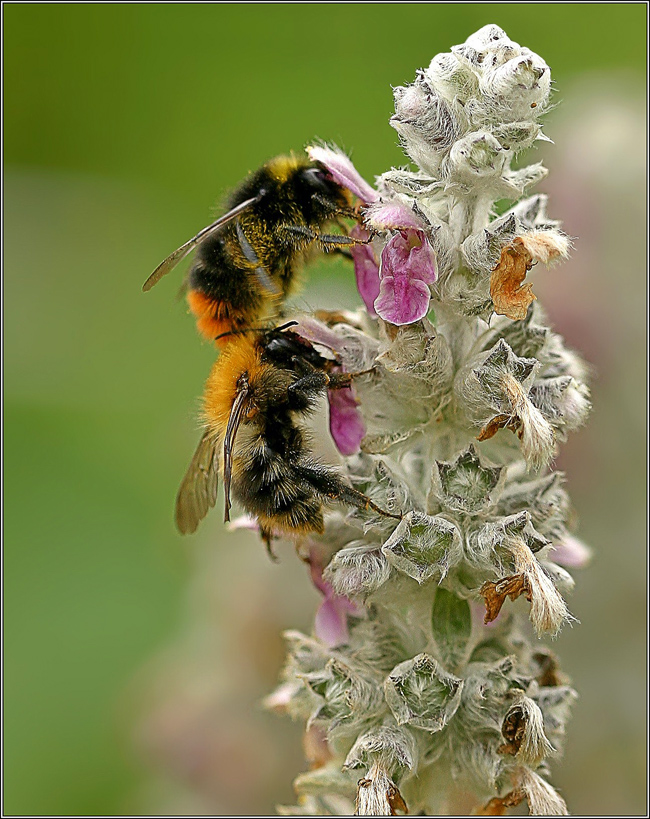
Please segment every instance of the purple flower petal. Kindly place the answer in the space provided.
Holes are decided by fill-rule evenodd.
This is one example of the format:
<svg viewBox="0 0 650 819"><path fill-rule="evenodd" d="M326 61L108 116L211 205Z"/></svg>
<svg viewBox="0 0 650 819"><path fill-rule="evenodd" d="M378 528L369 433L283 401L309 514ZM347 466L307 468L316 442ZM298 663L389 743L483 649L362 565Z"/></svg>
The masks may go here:
<svg viewBox="0 0 650 819"><path fill-rule="evenodd" d="M375 303L375 308L379 316L390 323L401 326L413 323L427 315L430 298L430 292L428 286L418 279L410 280L405 274L396 278L389 276L384 277L381 282L380 294Z"/></svg>
<svg viewBox="0 0 650 819"><path fill-rule="evenodd" d="M397 325L410 324L424 317L428 311L430 299L429 285L436 281L435 255L422 230L404 230L396 233L388 242L382 252L380 270L380 293L374 304L377 314L385 320Z"/></svg>
<svg viewBox="0 0 650 819"><path fill-rule="evenodd" d="M342 354L345 350L345 339L335 333L326 325L311 316L299 316L297 325L291 330L308 341L332 351L335 354Z"/></svg>
<svg viewBox="0 0 650 819"><path fill-rule="evenodd" d="M316 613L314 629L315 635L330 648L347 642L348 638L347 615L362 616L362 610L350 600L343 596L336 595L330 583L323 578L323 568L321 550L318 543L311 543L308 560L310 567L311 578L315 587L324 595L324 599Z"/></svg>
<svg viewBox="0 0 650 819"><path fill-rule="evenodd" d="M358 290L370 315L375 316L374 302L379 294L380 287L379 268L372 245L368 244L358 244L350 248L354 263L355 276ZM368 231L360 225L355 225L350 232L350 237L366 240L371 236Z"/></svg>
<svg viewBox="0 0 650 819"><path fill-rule="evenodd" d="M359 451L361 441L365 434L365 425L358 408L358 404L352 388L348 387L340 390L329 390L328 395L330 414L330 431L335 444L340 452L344 455L352 455Z"/></svg>
<svg viewBox="0 0 650 819"><path fill-rule="evenodd" d="M338 149L317 145L319 146L308 146L305 150L312 160L320 163L327 169L334 180L349 190L366 204L374 202L378 199L378 194L360 175L347 155Z"/></svg>
<svg viewBox="0 0 650 819"><path fill-rule="evenodd" d="M324 596L328 597L333 594L332 585L323 579L323 567L320 556L315 548L310 548L310 555L308 560L310 568L310 575L314 585Z"/></svg>
<svg viewBox="0 0 650 819"><path fill-rule="evenodd" d="M591 558L591 550L584 543L574 536L566 534L564 538L554 545L554 549L551 554L552 560L559 565L571 568L581 568L588 564Z"/></svg>
<svg viewBox="0 0 650 819"><path fill-rule="evenodd" d="M315 617L314 632L317 638L330 648L340 645L347 642L349 638L346 613L338 606L336 598L325 598L318 610Z"/></svg>
<svg viewBox="0 0 650 819"><path fill-rule="evenodd" d="M401 229L411 229L420 231L426 226L410 207L403 203L398 201L385 202L377 203L371 206L366 212L366 222L378 230Z"/></svg>

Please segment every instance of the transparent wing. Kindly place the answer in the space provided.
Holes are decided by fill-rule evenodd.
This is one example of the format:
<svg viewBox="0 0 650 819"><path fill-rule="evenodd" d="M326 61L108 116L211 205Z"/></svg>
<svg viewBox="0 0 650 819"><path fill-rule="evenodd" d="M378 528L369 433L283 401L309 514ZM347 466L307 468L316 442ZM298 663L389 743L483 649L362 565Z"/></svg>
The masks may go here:
<svg viewBox="0 0 650 819"><path fill-rule="evenodd" d="M219 460L217 442L213 436L206 430L201 439L179 489L176 500L175 517L178 530L183 534L193 533L216 501L218 484Z"/></svg>
<svg viewBox="0 0 650 819"><path fill-rule="evenodd" d="M172 270L193 250L201 240L211 235L221 227L233 219L257 201L259 197L253 197L243 202L200 231L191 239L178 248L158 265L145 282L142 288L144 292L150 290L161 278Z"/></svg>
<svg viewBox="0 0 650 819"><path fill-rule="evenodd" d="M225 508L224 521L228 522L230 518L230 489L232 473L232 454L236 435L240 425L249 408L249 399L251 391L246 377L244 376L242 385L236 397L231 410L224 439L224 482Z"/></svg>

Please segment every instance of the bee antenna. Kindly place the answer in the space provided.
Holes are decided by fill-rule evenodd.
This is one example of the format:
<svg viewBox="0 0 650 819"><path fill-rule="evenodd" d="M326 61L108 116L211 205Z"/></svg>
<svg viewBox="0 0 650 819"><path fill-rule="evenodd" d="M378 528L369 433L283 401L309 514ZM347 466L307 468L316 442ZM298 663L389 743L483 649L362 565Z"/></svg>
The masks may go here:
<svg viewBox="0 0 650 819"><path fill-rule="evenodd" d="M240 329L227 331L216 336L213 340L216 341L227 336L242 334L250 332L261 332L268 328L262 327L249 327ZM291 320L275 328L276 331L282 331L292 326L296 326L300 323L295 320Z"/></svg>
<svg viewBox="0 0 650 819"><path fill-rule="evenodd" d="M276 331L283 331L291 327L296 326L300 323L299 322L295 320L291 320L282 325L275 327Z"/></svg>
<svg viewBox="0 0 650 819"><path fill-rule="evenodd" d="M251 332L260 332L265 328L257 327L251 327L235 330L230 330L216 336L213 340L216 341L222 338L232 335L237 335L246 333Z"/></svg>

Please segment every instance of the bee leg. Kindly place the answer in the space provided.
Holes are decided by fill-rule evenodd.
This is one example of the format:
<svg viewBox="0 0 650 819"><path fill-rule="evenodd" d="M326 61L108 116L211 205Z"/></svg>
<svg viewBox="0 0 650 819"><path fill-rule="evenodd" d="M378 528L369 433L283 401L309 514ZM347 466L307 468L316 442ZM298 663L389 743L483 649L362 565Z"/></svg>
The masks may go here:
<svg viewBox="0 0 650 819"><path fill-rule="evenodd" d="M340 373L333 373L329 375L328 389L332 390L343 389L350 386L352 384L352 380L356 373L346 373L342 372Z"/></svg>
<svg viewBox="0 0 650 819"><path fill-rule="evenodd" d="M348 236L336 234L317 234L315 239L321 246L324 251L329 252L342 246L364 245L370 243L371 239L358 239Z"/></svg>
<svg viewBox="0 0 650 819"><path fill-rule="evenodd" d="M367 496L345 483L339 476L322 465L319 469L318 465L309 466L301 465L296 470L299 475L313 486L316 491L328 498L364 510L371 509L383 516L401 520L403 515L390 513L377 505Z"/></svg>
<svg viewBox="0 0 650 819"><path fill-rule="evenodd" d="M340 216L347 218L358 220L362 218L358 210L353 207L340 207L332 206L332 203L325 198L316 193L312 195L312 199L322 205L325 209L331 213L333 217Z"/></svg>
<svg viewBox="0 0 650 819"><path fill-rule="evenodd" d="M363 375L367 375L375 372L375 367L363 371L359 371L351 373L343 372L329 374L329 380L328 389L332 390L341 389L351 386L353 379Z"/></svg>
<svg viewBox="0 0 650 819"><path fill-rule="evenodd" d="M364 216L358 207L339 207L332 208L330 202L326 199L315 193L312 198L331 212L334 221L339 222L337 217L341 217L351 219L361 224L363 223Z"/></svg>
<svg viewBox="0 0 650 819"><path fill-rule="evenodd" d="M402 520L402 514L395 514L387 511L380 507L364 494L341 482L340 494L337 498L340 502L347 503L357 508L366 510L371 509L381 515L386 517L390 517L398 520Z"/></svg>
<svg viewBox="0 0 650 819"><path fill-rule="evenodd" d="M278 558L273 549L272 543L273 541L273 537L271 532L260 525L260 536L266 547L267 553L270 559L274 562L278 562Z"/></svg>
<svg viewBox="0 0 650 819"><path fill-rule="evenodd" d="M340 234L322 234L317 232L306 226L298 225L281 225L278 230L289 234L295 241L301 239L307 243L318 242L323 250L327 252L335 249L339 247L353 246L359 244L368 244L371 239L363 240Z"/></svg>
<svg viewBox="0 0 650 819"><path fill-rule="evenodd" d="M290 408L299 410L308 408L315 397L321 394L329 385L332 377L321 371L316 370L305 375L294 382L288 387L287 392Z"/></svg>

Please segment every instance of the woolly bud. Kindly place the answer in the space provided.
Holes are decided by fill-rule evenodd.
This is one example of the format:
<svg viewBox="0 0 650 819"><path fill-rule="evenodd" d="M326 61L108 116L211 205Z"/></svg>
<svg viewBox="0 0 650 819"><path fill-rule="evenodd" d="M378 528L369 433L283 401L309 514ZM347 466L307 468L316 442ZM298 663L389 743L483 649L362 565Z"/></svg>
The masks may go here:
<svg viewBox="0 0 650 819"><path fill-rule="evenodd" d="M568 685L543 686L536 698L544 717L545 732L556 748L561 749L564 738L566 725L569 718L571 708L578 694ZM548 680L542 682L554 682L552 678Z"/></svg>
<svg viewBox="0 0 650 819"><path fill-rule="evenodd" d="M384 685L385 699L399 725L408 724L434 733L442 730L458 709L463 685L463 681L445 671L433 657L423 653L396 666L386 679Z"/></svg>
<svg viewBox="0 0 650 819"><path fill-rule="evenodd" d="M462 132L464 123L459 120L459 112L451 108L445 100L435 95L421 82L417 81L411 85L394 88L395 114L390 120L390 124L398 133L407 154L424 170L435 175L444 156Z"/></svg>
<svg viewBox="0 0 650 819"><path fill-rule="evenodd" d="M436 501L446 510L471 514L479 513L495 502L506 475L502 468L483 466L473 445L466 450L452 463L434 461L432 473L432 489L429 502Z"/></svg>
<svg viewBox="0 0 650 819"><path fill-rule="evenodd" d="M456 526L440 516L432 517L416 511L411 511L403 518L382 548L382 552L393 566L422 584L434 577L443 578L451 566L457 563L461 557L461 534Z"/></svg>
<svg viewBox="0 0 650 819"><path fill-rule="evenodd" d="M475 189L485 186L494 187L494 180L501 178L507 158L507 154L497 140L489 133L485 131L475 131L456 141L451 149L446 167L446 178L450 181L460 185L470 186Z"/></svg>
<svg viewBox="0 0 650 819"><path fill-rule="evenodd" d="M575 430L583 424L591 408L591 404L589 400L589 390L586 385L578 382L570 376L563 376L557 378L540 380L532 386L529 395L531 401L537 407L553 426L569 431Z"/></svg>
<svg viewBox="0 0 650 819"><path fill-rule="evenodd" d="M315 721L326 721L328 735L340 726L347 732L375 715L382 704L382 698L374 683L370 682L359 675L347 664L336 658L332 658L323 670L304 675L304 679L309 687L320 699L320 703L312 714L308 723L308 727Z"/></svg>
<svg viewBox="0 0 650 819"><path fill-rule="evenodd" d="M313 795L326 794L334 792L351 799L355 797L355 785L348 775L341 772L340 766L335 763L319 767L299 775L294 781L293 785L297 796L301 798L307 795Z"/></svg>
<svg viewBox="0 0 650 819"><path fill-rule="evenodd" d="M434 57L429 66L423 73L423 77L436 92L450 101L457 99L464 103L478 91L478 76L471 70L452 53L442 53Z"/></svg>
<svg viewBox="0 0 650 819"><path fill-rule="evenodd" d="M546 209L549 197L545 194L538 194L521 200L508 211L503 216L514 214L522 223L527 230L542 229L557 229L560 225L560 221L551 219L547 214Z"/></svg>
<svg viewBox="0 0 650 819"><path fill-rule="evenodd" d="M368 769L373 763L378 763L392 776L401 769L413 769L417 762L417 747L411 732L406 729L392 725L382 725L359 736L346 758L344 768L348 770L362 767Z"/></svg>
<svg viewBox="0 0 650 819"><path fill-rule="evenodd" d="M391 571L389 562L386 558L379 544L368 544L362 541L353 541L344 548L337 552L324 572L324 578L332 584L336 594L346 597L365 597L375 591L387 581Z"/></svg>
<svg viewBox="0 0 650 819"><path fill-rule="evenodd" d="M487 67L493 67L502 64L516 56L522 51L519 45L509 39L505 31L495 24L487 24L469 36L464 44L452 47L451 51L461 60L467 63L475 71L480 73Z"/></svg>
<svg viewBox="0 0 650 819"><path fill-rule="evenodd" d="M532 52L512 59L503 64L485 72L480 79L480 90L487 99L483 103L485 109L491 103L490 113L496 119L506 122L524 121L538 117L544 112L548 102L551 80L549 68L542 59Z"/></svg>

